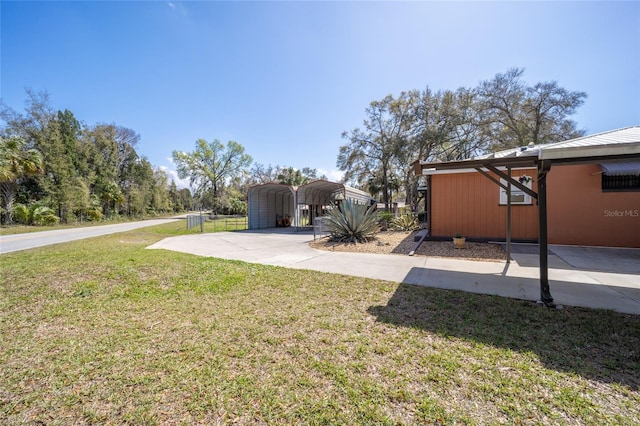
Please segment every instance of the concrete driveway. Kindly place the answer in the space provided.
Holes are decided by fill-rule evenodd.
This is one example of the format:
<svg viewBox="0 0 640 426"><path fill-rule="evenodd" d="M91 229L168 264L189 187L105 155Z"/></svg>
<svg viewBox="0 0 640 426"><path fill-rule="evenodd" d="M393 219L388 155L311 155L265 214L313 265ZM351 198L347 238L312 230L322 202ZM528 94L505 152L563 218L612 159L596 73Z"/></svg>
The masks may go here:
<svg viewBox="0 0 640 426"><path fill-rule="evenodd" d="M464 260L445 258L336 252L316 250L308 246L314 235L287 228L283 230L265 230L200 234L167 238L147 248L163 249L206 256L301 269L305 269L448 289L453 289L534 301L539 300L538 257L534 249L514 246L511 263ZM582 247L552 246L549 258L549 272L551 293L556 304L609 309L625 313L640 314L640 249L609 249Z"/></svg>

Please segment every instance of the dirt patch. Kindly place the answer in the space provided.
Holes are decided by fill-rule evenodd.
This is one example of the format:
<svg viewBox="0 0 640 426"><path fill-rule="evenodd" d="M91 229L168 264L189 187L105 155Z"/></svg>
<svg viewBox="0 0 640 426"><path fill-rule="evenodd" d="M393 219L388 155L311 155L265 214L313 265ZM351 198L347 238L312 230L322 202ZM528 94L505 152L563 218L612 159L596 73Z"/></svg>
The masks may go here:
<svg viewBox="0 0 640 426"><path fill-rule="evenodd" d="M311 247L320 250L365 253L390 254L407 255L413 250L417 244L414 240L415 232L389 231L385 231L377 233L374 240L364 243L347 243L330 241L328 236L309 243ZM452 241L424 241L414 254L418 256L444 257L479 260L506 260L505 252L500 245L495 244L467 242L464 249L455 249Z"/></svg>

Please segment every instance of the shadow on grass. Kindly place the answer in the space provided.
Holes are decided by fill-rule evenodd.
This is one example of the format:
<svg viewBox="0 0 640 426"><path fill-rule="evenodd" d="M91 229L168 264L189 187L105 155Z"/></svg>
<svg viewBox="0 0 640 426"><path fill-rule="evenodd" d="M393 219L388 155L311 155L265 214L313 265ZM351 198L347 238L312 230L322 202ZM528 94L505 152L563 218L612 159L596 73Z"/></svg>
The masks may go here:
<svg viewBox="0 0 640 426"><path fill-rule="evenodd" d="M368 310L379 321L403 327L416 328L441 335L465 339L496 347L507 348L514 351L535 353L546 367L557 371L573 373L587 378L609 383L618 383L636 391L640 389L640 316L615 313L611 311L581 308L549 309L531 302L500 297L467 293L462 291L436 289L406 284L400 284L386 306L372 306Z"/></svg>

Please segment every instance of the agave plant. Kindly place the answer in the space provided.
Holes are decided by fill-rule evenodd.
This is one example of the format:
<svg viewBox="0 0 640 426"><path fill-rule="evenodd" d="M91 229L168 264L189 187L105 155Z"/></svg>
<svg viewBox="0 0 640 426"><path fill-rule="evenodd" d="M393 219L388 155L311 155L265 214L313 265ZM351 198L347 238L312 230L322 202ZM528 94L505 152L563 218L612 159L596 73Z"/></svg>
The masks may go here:
<svg viewBox="0 0 640 426"><path fill-rule="evenodd" d="M326 218L325 225L333 240L345 242L365 242L374 236L378 229L378 216L375 210L364 204L362 204L346 198L339 208L334 208L330 210Z"/></svg>
<svg viewBox="0 0 640 426"><path fill-rule="evenodd" d="M419 224L417 218L417 216L412 213L407 213L400 216L394 218L391 222L393 229L397 230L406 231L412 231L419 228Z"/></svg>

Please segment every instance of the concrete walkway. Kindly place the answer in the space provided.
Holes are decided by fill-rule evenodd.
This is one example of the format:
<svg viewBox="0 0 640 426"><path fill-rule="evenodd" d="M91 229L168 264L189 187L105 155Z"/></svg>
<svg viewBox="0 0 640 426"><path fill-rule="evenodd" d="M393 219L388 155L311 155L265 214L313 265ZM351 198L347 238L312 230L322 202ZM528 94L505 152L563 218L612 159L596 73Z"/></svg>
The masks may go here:
<svg viewBox="0 0 640 426"><path fill-rule="evenodd" d="M448 289L453 289L534 301L539 299L539 284L538 255L530 248L514 248L511 263L461 260L457 259L415 256L368 254L323 251L310 248L308 243L314 239L311 233L293 232L290 227L287 231L267 230L200 234L167 238L147 248L163 249L219 258L348 275ZM558 246L552 246L549 258L549 273L551 293L556 304L608 309L640 315L640 249L612 249Z"/></svg>

